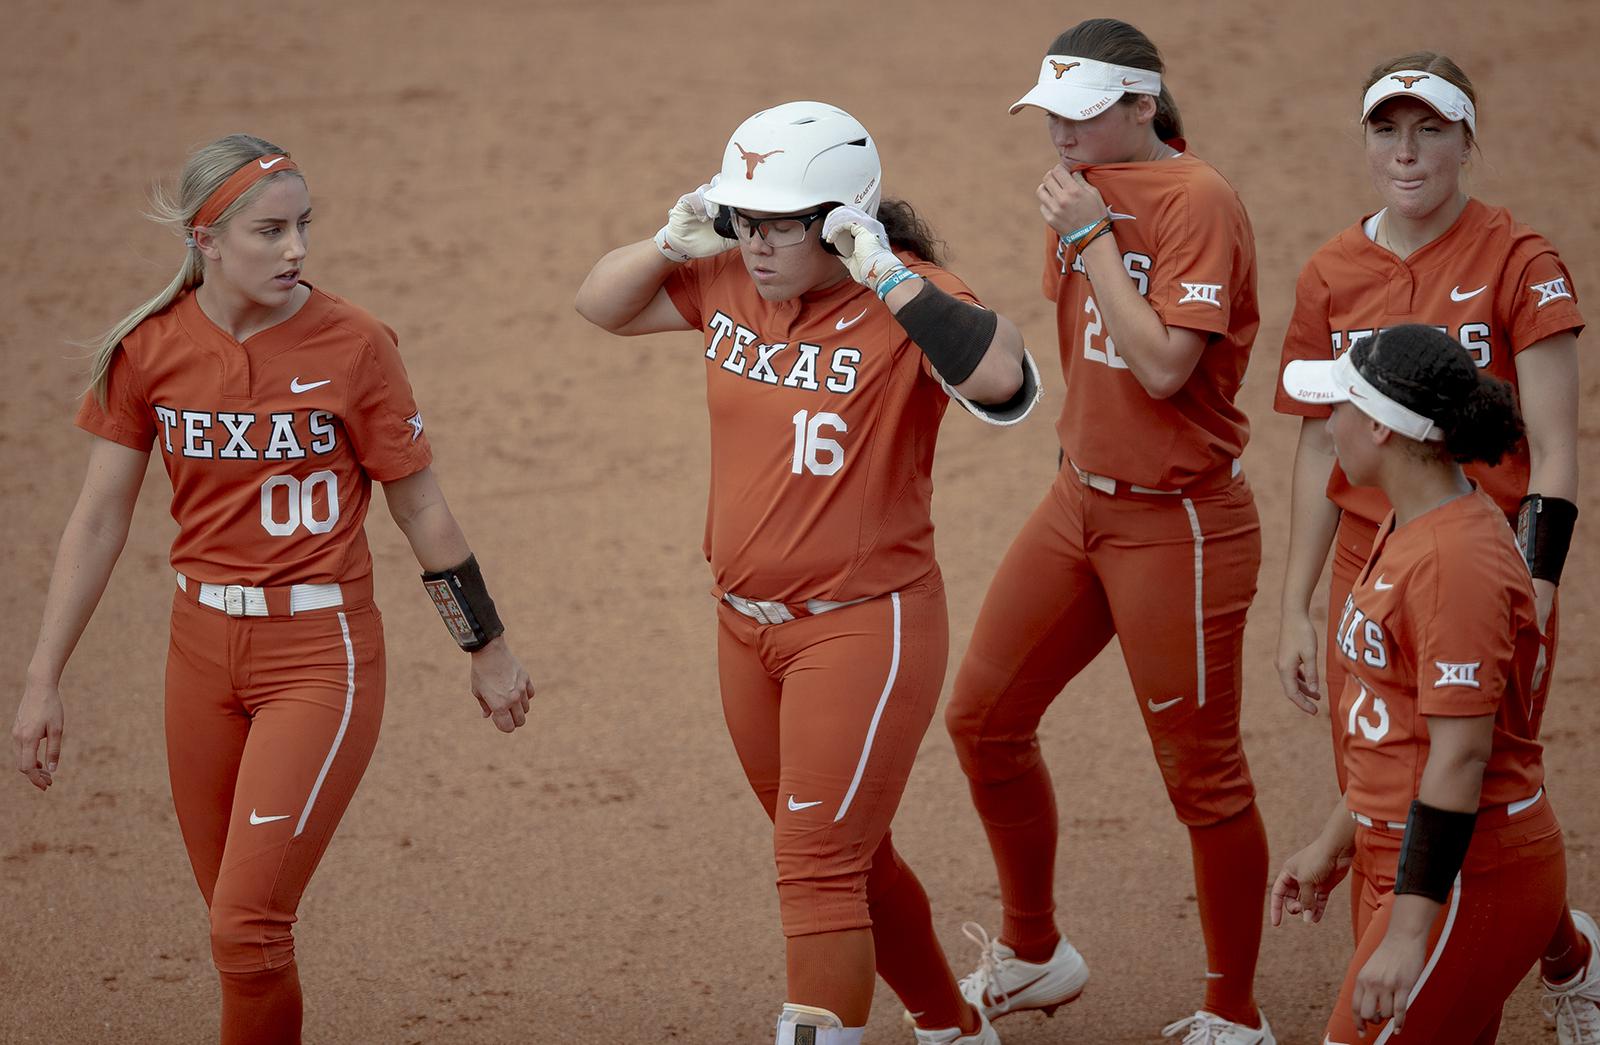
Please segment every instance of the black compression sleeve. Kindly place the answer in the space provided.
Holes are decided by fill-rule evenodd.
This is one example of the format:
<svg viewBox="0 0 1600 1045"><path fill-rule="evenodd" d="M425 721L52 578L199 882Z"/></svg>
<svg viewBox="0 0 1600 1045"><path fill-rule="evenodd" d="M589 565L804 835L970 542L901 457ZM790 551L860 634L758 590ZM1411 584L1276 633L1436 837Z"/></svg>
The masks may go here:
<svg viewBox="0 0 1600 1045"><path fill-rule="evenodd" d="M944 380L952 387L965 382L975 370L991 345L997 327L998 315L981 307L960 301L937 287L930 280L922 279L923 286L912 300L900 308L895 317Z"/></svg>
<svg viewBox="0 0 1600 1045"><path fill-rule="evenodd" d="M1441 903L1448 899L1456 877L1462 866L1473 836L1477 814L1438 809L1415 799L1411 805L1403 837L1396 875L1395 894L1418 894Z"/></svg>

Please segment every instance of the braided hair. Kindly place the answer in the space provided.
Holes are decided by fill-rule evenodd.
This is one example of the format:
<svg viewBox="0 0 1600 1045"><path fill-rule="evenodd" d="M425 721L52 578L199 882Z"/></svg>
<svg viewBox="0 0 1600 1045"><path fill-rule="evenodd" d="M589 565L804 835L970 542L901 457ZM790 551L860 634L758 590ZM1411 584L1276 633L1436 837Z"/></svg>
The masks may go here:
<svg viewBox="0 0 1600 1045"><path fill-rule="evenodd" d="M1408 324L1382 330L1377 336L1360 340L1350 350L1353 364L1372 385L1398 403L1430 419L1444 432L1443 452L1459 463L1480 461L1493 466L1516 448L1525 433L1512 386L1479 370L1466 350L1455 340L1432 326ZM1427 444L1419 444L1425 454L1432 451Z"/></svg>

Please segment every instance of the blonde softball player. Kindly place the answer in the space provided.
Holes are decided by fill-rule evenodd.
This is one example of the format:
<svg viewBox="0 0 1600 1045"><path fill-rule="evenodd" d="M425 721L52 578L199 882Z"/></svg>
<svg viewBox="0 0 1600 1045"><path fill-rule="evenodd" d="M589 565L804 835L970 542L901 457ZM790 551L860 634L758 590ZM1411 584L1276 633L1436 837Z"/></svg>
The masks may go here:
<svg viewBox="0 0 1600 1045"><path fill-rule="evenodd" d="M1174 810L1188 831L1208 962L1203 1007L1164 1029L1191 1044L1270 1045L1275 1038L1254 1002L1253 985L1267 879L1267 846L1239 734L1242 636L1259 564L1260 532L1253 496L1238 466L1249 425L1235 401L1258 325L1254 236L1238 195L1212 166L1189 151L1156 47L1137 28L1114 19L1093 19L1065 31L1050 45L1032 89L1011 109L1040 108L1059 159L1036 192L1045 230L1044 292L1055 304L1067 396L1057 425L1064 459L1053 485L1012 545L992 583L956 682L946 719L995 859L1005 921L963 990L992 1017L1025 1009L1053 1011L1082 992L1089 968L1055 923L1054 864L1059 828L1054 789L1038 745L1037 724L1062 690L1115 637L1121 645L1136 699Z"/></svg>
<svg viewBox="0 0 1600 1045"><path fill-rule="evenodd" d="M301 896L359 782L378 737L385 687L384 645L363 524L375 479L425 571L424 581L461 648L472 651L471 687L485 714L505 733L523 724L534 687L509 647L476 563L430 469L431 451L391 330L351 303L302 281L312 207L304 175L286 151L258 138L234 134L198 149L184 167L176 201L159 196L156 209L187 236L186 256L173 282L103 336L76 424L93 436L83 490L63 532L13 732L16 766L41 791L51 786L61 763L64 713L58 681L121 552L150 452L157 452L173 485L171 512L179 527L170 560L177 572L166 677L166 731L173 798L184 842L210 917L212 953L222 987L221 1041L227 1045L291 1045L300 1041L302 998L291 930Z"/></svg>
<svg viewBox="0 0 1600 1045"><path fill-rule="evenodd" d="M1577 337L1584 326L1570 275L1550 242L1500 209L1468 196L1460 182L1479 130L1474 85L1451 58L1426 50L1383 61L1367 75L1361 120L1370 176L1384 206L1340 233L1311 256L1297 282L1295 310L1283 345L1282 362L1335 358L1378 331L1403 323L1425 323L1442 329L1467 349L1476 366L1515 388L1527 432L1498 463L1467 462L1465 471L1523 532L1545 644L1535 676L1540 716L1549 690L1559 631L1558 582L1576 516L1578 367ZM1287 697L1313 715L1324 691L1333 699L1343 690L1344 665L1331 632L1390 505L1382 489L1354 485L1332 455L1324 404L1297 402L1280 386L1275 407L1303 419L1296 456L1277 663ZM1600 945L1593 919L1581 912L1562 916L1541 966L1562 1045L1600 1042L1600 972L1589 959ZM1324 669L1318 677L1317 634L1308 607L1331 546L1333 555ZM1345 729L1331 716L1335 750L1348 741ZM1342 786L1346 761L1335 757Z"/></svg>
<svg viewBox="0 0 1600 1045"><path fill-rule="evenodd" d="M782 925L787 941L787 1000L777 1021L777 1045L856 1045L867 1021L875 968L914 1013L919 1043L997 1044L982 1010L963 1001L934 932L926 895L891 845L889 827L941 689L948 639L944 593L933 547L931 468L940 421L952 397L981 419L1007 425L1023 418L1037 398L1038 380L1015 325L983 307L960 280L940 266L932 235L905 203L881 198L881 166L875 141L849 113L817 102L793 102L756 113L733 132L718 177L678 200L658 236L616 249L597 262L579 293L577 307L593 323L618 334L701 330L711 439L711 488L705 547L715 583L720 683L727 724L750 784L771 820Z"/></svg>

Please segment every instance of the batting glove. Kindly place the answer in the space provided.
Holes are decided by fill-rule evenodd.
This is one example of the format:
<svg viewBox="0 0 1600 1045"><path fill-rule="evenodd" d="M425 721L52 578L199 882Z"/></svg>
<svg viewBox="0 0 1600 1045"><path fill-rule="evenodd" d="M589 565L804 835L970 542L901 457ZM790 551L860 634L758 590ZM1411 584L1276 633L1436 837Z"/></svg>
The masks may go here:
<svg viewBox="0 0 1600 1045"><path fill-rule="evenodd" d="M715 231L710 207L704 197L704 192L718 183L721 175L715 175L710 182L680 197L668 214L667 223L655 234L654 241L663 256L674 262L685 262L693 258L713 257L737 245L735 240L723 238Z"/></svg>
<svg viewBox="0 0 1600 1045"><path fill-rule="evenodd" d="M888 236L881 222L859 210L841 205L830 212L824 222L822 237L839 250L852 278L876 292L887 279L906 267L888 246Z"/></svg>

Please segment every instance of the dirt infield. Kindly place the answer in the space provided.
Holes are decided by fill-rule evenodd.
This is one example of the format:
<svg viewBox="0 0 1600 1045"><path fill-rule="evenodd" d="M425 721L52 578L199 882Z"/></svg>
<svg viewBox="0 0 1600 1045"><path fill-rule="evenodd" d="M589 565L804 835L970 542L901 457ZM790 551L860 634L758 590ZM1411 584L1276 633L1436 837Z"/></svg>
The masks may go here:
<svg viewBox="0 0 1600 1045"><path fill-rule="evenodd" d="M940 445L935 511L957 663L990 574L1056 466L1051 416L1061 403L1051 315L1038 290L1037 180L1053 160L1038 117L1006 117L1054 32L1093 12L1044 3L897 3L387 2L233 6L151 0L9 4L0 134L5 160L0 467L12 532L0 555L14 623L0 637L6 726L30 655L55 544L80 483L88 439L69 425L85 362L64 340L92 336L171 277L179 248L138 216L149 180L173 176L190 146L241 129L287 146L306 171L318 212L307 278L361 304L397 329L450 496L541 692L531 727L508 739L479 720L456 654L415 582L414 560L380 505L369 524L390 649L388 720L372 766L303 904L297 935L309 1043L765 1043L783 992L782 952L765 821L749 794L720 722L707 569L699 554L707 459L701 368L692 335L620 341L588 327L570 308L578 281L605 248L653 233L673 198L712 172L730 128L758 107L813 96L848 107L880 138L889 193L913 200L952 246L954 270L1023 329L1048 370L1046 411L1016 431L992 431L952 412ZM1265 560L1248 636L1246 740L1277 864L1315 830L1335 797L1324 719L1309 721L1282 698L1271 665L1295 423L1269 410L1276 361L1297 268L1318 244L1374 206L1354 125L1362 73L1378 58L1426 45L1452 52L1478 83L1483 147L1470 189L1553 237L1583 291L1600 289L1600 210L1592 190L1600 144L1575 88L1590 83L1600 8L1588 0L1455 4L1447 29L1433 25L1421 4L1240 2L1144 6L1132 14L1164 50L1191 146L1234 180L1252 214L1260 247L1263 326L1244 398L1255 429L1245 460L1264 517ZM61 775L49 795L0 776L0 1043L208 1043L219 1004L204 918L168 797L160 707L169 595L167 483L153 463L126 552L64 681L68 736ZM1007 1044L1148 1042L1199 1003L1204 965L1185 834L1170 814L1117 652L1106 653L1063 697L1043 730L1066 825L1058 875L1063 923L1095 971L1085 998L1053 1019L1021 1014L1000 1024ZM1600 649L1593 643L1600 575L1600 486L1591 473L1563 605L1563 646L1546 734L1551 789L1567 834L1573 903L1600 907L1600 788L1581 771L1581 739L1600 731ZM948 741L937 726L927 739L896 825L897 844L922 877L958 969L975 961L959 924L999 922L993 870ZM1284 1045L1318 1040L1350 947L1343 891L1328 924L1267 931L1257 992ZM1527 983L1510 1004L1501 1042L1552 1042ZM880 987L868 1040L907 1041L893 996ZM1600 449L1597 366L1584 374L1583 456Z"/></svg>

